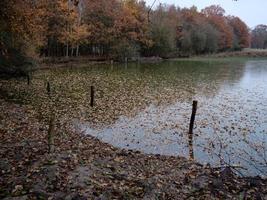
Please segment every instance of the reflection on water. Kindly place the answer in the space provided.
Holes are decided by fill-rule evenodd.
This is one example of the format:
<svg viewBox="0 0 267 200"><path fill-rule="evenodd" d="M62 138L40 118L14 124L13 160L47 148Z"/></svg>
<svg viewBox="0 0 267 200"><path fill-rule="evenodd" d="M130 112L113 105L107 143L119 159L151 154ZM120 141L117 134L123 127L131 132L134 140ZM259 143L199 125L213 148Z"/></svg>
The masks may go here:
<svg viewBox="0 0 267 200"><path fill-rule="evenodd" d="M146 92L140 94L142 98L151 97L151 104L133 116L128 117L122 114L117 121L105 127L94 129L89 124L83 123L81 128L86 130L86 133L97 137L104 141L119 147L130 149L135 149L150 153L169 155L176 155L189 156L188 138L187 134L191 109L191 100L196 98L199 102L199 107L196 118L196 126L194 130L194 155L196 160L203 163L209 163L214 166L229 165L236 166L238 171L247 175L267 175L267 101L267 61L249 61L243 65L239 63L235 64L222 64L218 66L203 63L191 65L187 63L175 65L177 63L167 63L166 66L149 66L145 67L128 69L133 71L144 80ZM175 97L170 102L168 95ZM182 96L177 97L177 89ZM153 101L155 97L159 102ZM118 68L116 72L121 73ZM180 93L181 90L186 92ZM130 95L132 91L128 91Z"/></svg>
<svg viewBox="0 0 267 200"><path fill-rule="evenodd" d="M194 149L194 158L201 163L209 163L214 166L229 165L236 165L238 171L247 175L267 175L267 60L253 60L249 61L231 60L218 60L216 61L177 61L147 64L136 64L104 66L88 66L70 69L58 69L38 71L34 73L31 86L25 87L25 82L19 81L1 85L2 89L14 88L11 94L21 99L32 106L40 119L48 119L49 108L56 114L56 118L61 122L77 119L76 124L85 132L113 145L124 148L138 150L148 153L170 155L177 155L189 157L190 148ZM198 107L191 148L188 140L188 131L193 99L198 101ZM92 85L95 89L95 96L94 107L90 107L90 89ZM47 81L51 83L51 98L44 92Z"/></svg>

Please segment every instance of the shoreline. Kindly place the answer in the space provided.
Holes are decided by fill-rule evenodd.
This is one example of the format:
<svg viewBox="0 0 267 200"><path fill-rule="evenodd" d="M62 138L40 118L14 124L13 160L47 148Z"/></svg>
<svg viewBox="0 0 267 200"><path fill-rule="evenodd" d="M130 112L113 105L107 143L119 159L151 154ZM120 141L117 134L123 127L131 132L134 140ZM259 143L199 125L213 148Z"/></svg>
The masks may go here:
<svg viewBox="0 0 267 200"><path fill-rule="evenodd" d="M248 177L244 178L236 176L230 167L216 169L196 163L185 158L180 157L145 154L137 151L118 149L89 136L84 136L76 131L70 124L63 122L56 122L54 143L55 149L54 153L48 153L46 140L48 128L45 123L40 123L26 105L19 105L1 100L0 105L2 125L0 129L1 146L0 151L1 160L0 165L1 170L0 187L0 197L7 200L43 198L60 199L72 198L89 199L149 199L153 198L172 199L238 198L241 196L249 198L267 198L267 181L258 177Z"/></svg>
<svg viewBox="0 0 267 200"><path fill-rule="evenodd" d="M127 63L134 63L138 62L143 63L156 63L164 61L196 61L209 60L216 61L216 60L220 61L226 59L267 59L267 50L255 50L251 49L251 50L236 51L230 52L225 52L213 54L194 55L187 57L166 58L156 57L155 56L149 57L140 57L140 59L129 60ZM93 59L90 57L83 56L79 57L71 57L67 58L63 57L53 59L49 58L41 59L38 65L34 70L42 69L63 68L67 67L72 68L77 68L73 65L84 65L84 64L92 66L99 65L125 64L125 62L121 62L115 61L108 59Z"/></svg>

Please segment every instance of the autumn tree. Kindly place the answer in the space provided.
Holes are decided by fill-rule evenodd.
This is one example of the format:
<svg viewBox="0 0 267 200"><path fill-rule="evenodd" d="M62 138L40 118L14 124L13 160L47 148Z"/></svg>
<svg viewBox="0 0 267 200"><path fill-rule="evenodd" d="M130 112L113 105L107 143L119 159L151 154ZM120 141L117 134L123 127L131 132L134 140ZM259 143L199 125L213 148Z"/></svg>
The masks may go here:
<svg viewBox="0 0 267 200"><path fill-rule="evenodd" d="M251 35L251 47L254 48L263 49L267 49L267 25L262 25L262 24L257 26L252 30Z"/></svg>
<svg viewBox="0 0 267 200"><path fill-rule="evenodd" d="M219 38L219 50L224 51L222 50L226 50L232 48L233 38L233 32L231 26L229 25L227 20L225 16L224 17L225 11L225 10L219 6L217 5L214 5L207 7L201 11L206 16L210 23L211 24L216 28L220 35Z"/></svg>
<svg viewBox="0 0 267 200"><path fill-rule="evenodd" d="M91 53L96 54L100 56L117 57L116 55L120 54L123 57L129 57L133 56L138 52L141 45L147 45L149 42L147 38L147 21L144 4L141 2L134 0L126 0L122 1L114 0L107 1L103 0L92 0L87 2L86 10L85 15L85 23L89 26L92 33L88 39L90 44L87 48Z"/></svg>
<svg viewBox="0 0 267 200"><path fill-rule="evenodd" d="M197 7L193 7L189 9L184 9L181 11L180 20L182 23L181 30L179 33L179 38L178 43L182 52L189 53L197 54L206 53L211 53L217 51L219 38L218 37L219 34L217 30L210 24L208 22L204 14L198 12L196 8Z"/></svg>
<svg viewBox="0 0 267 200"><path fill-rule="evenodd" d="M91 0L86 2L84 20L85 24L89 27L92 33L88 38L88 46L84 47L83 50L88 52L92 54L101 56L108 53L110 44L114 41L116 33L115 23L122 10L122 6L115 0L106 1L104 0Z"/></svg>
<svg viewBox="0 0 267 200"><path fill-rule="evenodd" d="M189 54L193 53L193 46L192 35L195 30L193 30L197 25L198 27L198 22L199 18L198 17L199 13L197 11L196 7L192 7L189 9L186 8L181 10L180 15L181 26L177 33L178 45L179 49L184 53Z"/></svg>
<svg viewBox="0 0 267 200"><path fill-rule="evenodd" d="M112 54L116 57L121 57L118 59L123 59L123 57L127 58L128 57L135 57L139 56L140 51L141 47L145 46L149 46L151 41L149 40L148 33L148 26L145 3L135 0L124 0L122 4L122 11L118 18L117 22L115 23L115 27L117 31L116 33L116 37L114 41L115 42L112 46Z"/></svg>
<svg viewBox="0 0 267 200"><path fill-rule="evenodd" d="M0 3L0 64L0 71L13 74L20 74L25 72L25 66L28 66L30 64L27 58L35 56L35 51L37 46L43 42L43 36L44 30L40 19L42 18L43 8L41 5L41 1L37 2L32 0L2 0Z"/></svg>
<svg viewBox="0 0 267 200"><path fill-rule="evenodd" d="M78 55L79 49L79 45L84 42L85 42L89 34L89 30L87 26L82 23L82 11L83 7L81 5L83 1L61 0L49 0L46 6L45 15L43 19L43 23L46 28L46 45L42 47L43 52L47 56L62 56L64 55L68 57L69 55L74 56L74 51L76 48L76 55Z"/></svg>
<svg viewBox="0 0 267 200"><path fill-rule="evenodd" d="M237 50L239 50L245 48L249 46L249 31L247 26L239 17L229 16L227 18L233 30L234 35L233 42L233 48Z"/></svg>
<svg viewBox="0 0 267 200"><path fill-rule="evenodd" d="M178 25L178 20L177 11L175 7L173 6L168 6L160 4L157 8L157 9L151 12L150 17L149 30L150 38L152 42L150 46L146 49L145 50L145 54L148 55L154 55L163 57L167 57L171 55L170 54L176 50L176 32Z"/></svg>
<svg viewBox="0 0 267 200"><path fill-rule="evenodd" d="M217 51L219 47L219 38L220 34L211 24L207 23L203 25L202 28L206 34L207 38L206 39L206 43L204 51L204 53L213 53L217 52Z"/></svg>

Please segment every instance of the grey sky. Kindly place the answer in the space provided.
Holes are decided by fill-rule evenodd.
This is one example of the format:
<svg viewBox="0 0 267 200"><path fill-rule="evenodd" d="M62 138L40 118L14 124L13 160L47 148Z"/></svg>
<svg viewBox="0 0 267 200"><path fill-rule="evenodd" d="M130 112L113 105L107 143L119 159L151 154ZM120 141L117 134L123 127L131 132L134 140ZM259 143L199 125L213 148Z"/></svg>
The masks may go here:
<svg viewBox="0 0 267 200"><path fill-rule="evenodd" d="M236 1L230 0L157 0L156 6L160 3L173 4L180 7L190 7L194 5L200 10L205 7L214 4L222 6L226 11L227 16L228 15L233 15L238 16L247 23L248 26L252 28L259 24L266 24L267 26L267 0L240 0ZM147 6L152 4L154 0L145 0L147 2Z"/></svg>

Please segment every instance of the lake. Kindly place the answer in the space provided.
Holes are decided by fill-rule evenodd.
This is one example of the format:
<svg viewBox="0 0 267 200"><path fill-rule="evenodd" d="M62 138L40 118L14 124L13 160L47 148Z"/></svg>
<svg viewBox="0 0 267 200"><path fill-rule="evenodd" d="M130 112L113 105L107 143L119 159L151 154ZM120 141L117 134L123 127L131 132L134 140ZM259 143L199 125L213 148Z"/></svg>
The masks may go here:
<svg viewBox="0 0 267 200"><path fill-rule="evenodd" d="M209 164L214 167L232 165L238 174L248 176L267 176L267 60L245 59L211 59L196 60L166 61L158 63L146 63L140 64L136 63L92 66L70 67L63 69L44 70L35 72L33 78L33 84L38 87L29 91L30 93L44 88L44 80L51 83L51 94L55 101L54 107L61 119L73 119L73 123L85 134L90 135L117 147L137 150L146 153L189 157L189 148L193 149L195 160L203 164ZM198 100L198 107L195 122L193 140L193 145L189 146L188 132L193 100ZM90 85L95 86L95 104L93 109L90 105ZM45 107L45 103L38 106Z"/></svg>

